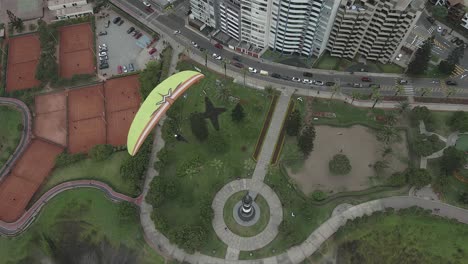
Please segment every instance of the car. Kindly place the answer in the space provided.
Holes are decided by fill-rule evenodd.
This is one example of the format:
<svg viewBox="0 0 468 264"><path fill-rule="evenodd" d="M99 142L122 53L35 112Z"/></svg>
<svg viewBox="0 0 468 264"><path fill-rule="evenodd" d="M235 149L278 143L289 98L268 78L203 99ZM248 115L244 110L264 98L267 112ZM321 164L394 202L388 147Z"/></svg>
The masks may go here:
<svg viewBox="0 0 468 264"><path fill-rule="evenodd" d="M303 79L302 82L304 84L311 84L311 80L307 79Z"/></svg>
<svg viewBox="0 0 468 264"><path fill-rule="evenodd" d="M426 17L427 20L432 24L436 23L435 22L435 19L432 17Z"/></svg>
<svg viewBox="0 0 468 264"><path fill-rule="evenodd" d="M285 75L281 75L281 77L280 78L284 80L290 81L291 79L291 77Z"/></svg>
<svg viewBox="0 0 468 264"><path fill-rule="evenodd" d="M102 61L107 61L108 60L108 56L107 55L105 56L99 56L99 60Z"/></svg>
<svg viewBox="0 0 468 264"><path fill-rule="evenodd" d="M117 17L113 19L113 23L116 24L122 19L119 17Z"/></svg>
<svg viewBox="0 0 468 264"><path fill-rule="evenodd" d="M130 27L127 31L127 35L128 34L132 33L135 29L134 27Z"/></svg>
<svg viewBox="0 0 468 264"><path fill-rule="evenodd" d="M102 50L99 54L100 57L107 56L108 55L107 52L103 51Z"/></svg>
<svg viewBox="0 0 468 264"><path fill-rule="evenodd" d="M120 20L117 25L120 26L124 23L124 20Z"/></svg>
<svg viewBox="0 0 468 264"><path fill-rule="evenodd" d="M371 82L371 79L368 77L363 77L362 76L361 81L366 82Z"/></svg>
<svg viewBox="0 0 468 264"><path fill-rule="evenodd" d="M132 36L136 36L140 31L138 30L133 31L132 34L131 32Z"/></svg>
<svg viewBox="0 0 468 264"><path fill-rule="evenodd" d="M151 4L147 3L149 2L143 1L142 3L147 7L151 7Z"/></svg>
<svg viewBox="0 0 468 264"><path fill-rule="evenodd" d="M100 60L100 65L108 64L108 60L102 60L101 62Z"/></svg>
<svg viewBox="0 0 468 264"><path fill-rule="evenodd" d="M157 50L157 49L153 47L153 48L148 51L148 52L150 55L154 54Z"/></svg>
<svg viewBox="0 0 468 264"><path fill-rule="evenodd" d="M315 81L314 84L318 86L323 86L324 84L324 82L322 81Z"/></svg>
<svg viewBox="0 0 468 264"><path fill-rule="evenodd" d="M281 75L277 73L273 73L272 72L271 77L276 78L281 78Z"/></svg>
<svg viewBox="0 0 468 264"><path fill-rule="evenodd" d="M447 80L446 83L447 85L454 86L458 84L456 82L451 80Z"/></svg>
<svg viewBox="0 0 468 264"><path fill-rule="evenodd" d="M465 49L468 47L468 43L464 43L463 45Z"/></svg>
<svg viewBox="0 0 468 264"><path fill-rule="evenodd" d="M306 77L313 77L313 74L309 72L303 72L303 76Z"/></svg>
<svg viewBox="0 0 468 264"><path fill-rule="evenodd" d="M135 36L135 39L139 39L143 34L141 32L139 33Z"/></svg>
<svg viewBox="0 0 468 264"><path fill-rule="evenodd" d="M104 27L107 28L109 28L110 24L110 20L108 20L105 25Z"/></svg>
<svg viewBox="0 0 468 264"><path fill-rule="evenodd" d="M301 79L297 77L292 77L292 79L291 80L295 82L301 82Z"/></svg>
<svg viewBox="0 0 468 264"><path fill-rule="evenodd" d="M440 26L437 27L437 32L440 32L438 33L442 32L442 27Z"/></svg>
<svg viewBox="0 0 468 264"><path fill-rule="evenodd" d="M445 36L448 32L448 30L447 29L443 29L441 33L442 36Z"/></svg>
<svg viewBox="0 0 468 264"><path fill-rule="evenodd" d="M105 69L109 68L109 64L105 63L107 64L101 64L99 65L99 69L102 69L100 70Z"/></svg>
<svg viewBox="0 0 468 264"><path fill-rule="evenodd" d="M238 56L234 56L233 55L232 60L240 62L241 60Z"/></svg>
<svg viewBox="0 0 468 264"><path fill-rule="evenodd" d="M118 74L121 74L123 70L123 69L121 65L118 65L117 68Z"/></svg>
<svg viewBox="0 0 468 264"><path fill-rule="evenodd" d="M244 68L244 65L242 63L238 62L232 62L232 65L239 68Z"/></svg>
<svg viewBox="0 0 468 264"><path fill-rule="evenodd" d="M258 70L252 67L249 67L248 70L250 73L258 73Z"/></svg>
<svg viewBox="0 0 468 264"><path fill-rule="evenodd" d="M400 84L408 84L408 81L403 79L402 79L397 82Z"/></svg>
<svg viewBox="0 0 468 264"><path fill-rule="evenodd" d="M459 46L463 45L464 43L464 41L460 39L461 40L459 40L455 43Z"/></svg>
<svg viewBox="0 0 468 264"><path fill-rule="evenodd" d="M396 59L397 61L401 60L402 54L399 54Z"/></svg>
<svg viewBox="0 0 468 264"><path fill-rule="evenodd" d="M100 36L102 36L107 35L107 31L101 31L97 34Z"/></svg>
<svg viewBox="0 0 468 264"><path fill-rule="evenodd" d="M174 35L179 34L181 34L181 31L179 30L175 30L174 33Z"/></svg>
<svg viewBox="0 0 468 264"><path fill-rule="evenodd" d="M194 47L198 48L199 47L197 43L193 41L191 41L191 43Z"/></svg>
<svg viewBox="0 0 468 264"><path fill-rule="evenodd" d="M128 66L129 71L132 72L135 70L134 67L134 66L131 62Z"/></svg>
<svg viewBox="0 0 468 264"><path fill-rule="evenodd" d="M328 86L334 86L335 84L335 82L326 82L325 85Z"/></svg>
<svg viewBox="0 0 468 264"><path fill-rule="evenodd" d="M457 37L455 37L451 39L451 42L454 43L460 39Z"/></svg>
<svg viewBox="0 0 468 264"><path fill-rule="evenodd" d="M123 68L123 72L126 73L128 72L128 70L126 66L125 65L121 68Z"/></svg>
<svg viewBox="0 0 468 264"><path fill-rule="evenodd" d="M219 49L223 49L223 45L219 44L221 43L216 43L214 46Z"/></svg>
<svg viewBox="0 0 468 264"><path fill-rule="evenodd" d="M107 51L107 45L105 44L101 44L98 46L100 51L103 51L105 48Z"/></svg>
<svg viewBox="0 0 468 264"><path fill-rule="evenodd" d="M353 83L353 87L356 88L362 88L362 84L358 83Z"/></svg>

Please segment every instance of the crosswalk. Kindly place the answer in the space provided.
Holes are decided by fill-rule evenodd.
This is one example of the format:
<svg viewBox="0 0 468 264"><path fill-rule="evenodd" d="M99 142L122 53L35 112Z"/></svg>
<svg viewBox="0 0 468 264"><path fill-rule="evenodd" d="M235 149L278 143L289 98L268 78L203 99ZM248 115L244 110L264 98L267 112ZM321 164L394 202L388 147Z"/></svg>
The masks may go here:
<svg viewBox="0 0 468 264"><path fill-rule="evenodd" d="M466 70L464 68L457 64L456 66L455 64L455 68L451 75L452 78L455 77L462 75Z"/></svg>
<svg viewBox="0 0 468 264"><path fill-rule="evenodd" d="M412 85L404 85L403 88L404 90L399 94L402 96L414 96L415 94L415 93L414 89ZM396 92L396 88L395 90L396 85L382 85L380 88L381 91L390 91L395 93Z"/></svg>
<svg viewBox="0 0 468 264"><path fill-rule="evenodd" d="M432 26L428 29L428 33L431 34L434 32L435 28L436 27Z"/></svg>

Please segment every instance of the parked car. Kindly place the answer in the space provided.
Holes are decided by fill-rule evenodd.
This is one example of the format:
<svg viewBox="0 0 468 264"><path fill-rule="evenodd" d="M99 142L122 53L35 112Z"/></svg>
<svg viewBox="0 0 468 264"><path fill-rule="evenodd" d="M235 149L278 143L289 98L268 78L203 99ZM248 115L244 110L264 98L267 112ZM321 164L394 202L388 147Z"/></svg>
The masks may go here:
<svg viewBox="0 0 468 264"><path fill-rule="evenodd" d="M214 46L219 49L223 49L223 45L219 44L221 43L216 43Z"/></svg>
<svg viewBox="0 0 468 264"><path fill-rule="evenodd" d="M362 88L362 84L358 83L353 83L353 87L356 88Z"/></svg>
<svg viewBox="0 0 468 264"><path fill-rule="evenodd" d="M446 83L447 85L454 86L458 84L456 82L451 80L447 80Z"/></svg>
<svg viewBox="0 0 468 264"><path fill-rule="evenodd" d="M311 80L307 79L303 79L302 82L304 84L311 84Z"/></svg>
<svg viewBox="0 0 468 264"><path fill-rule="evenodd" d="M451 39L451 42L454 43L460 39L457 37L455 37Z"/></svg>
<svg viewBox="0 0 468 264"><path fill-rule="evenodd" d="M454 43L456 43L456 44L460 46L464 44L464 41L460 39Z"/></svg>
<svg viewBox="0 0 468 264"><path fill-rule="evenodd" d="M271 77L276 78L281 78L281 75L276 73L272 73L271 76Z"/></svg>
<svg viewBox="0 0 468 264"><path fill-rule="evenodd" d="M369 84L369 88L380 88L380 84L371 84L373 83Z"/></svg>
<svg viewBox="0 0 468 264"><path fill-rule="evenodd" d="M132 33L135 29L134 27L130 27L127 31L127 35L128 34Z"/></svg>
<svg viewBox="0 0 468 264"><path fill-rule="evenodd" d="M151 4L147 3L149 2L143 1L143 4L147 7L151 7Z"/></svg>
<svg viewBox="0 0 468 264"><path fill-rule="evenodd" d="M241 60L238 56L234 56L231 58L235 61L236 61L240 62Z"/></svg>
<svg viewBox="0 0 468 264"><path fill-rule="evenodd" d="M113 23L116 24L120 22L121 20L121 18L119 17L117 17L113 19Z"/></svg>
<svg viewBox="0 0 468 264"><path fill-rule="evenodd" d="M436 23L435 22L435 19L432 17L426 17L427 20L432 24Z"/></svg>
<svg viewBox="0 0 468 264"><path fill-rule="evenodd" d="M295 82L301 82L301 79L297 77L292 77L292 79L291 80Z"/></svg>
<svg viewBox="0 0 468 264"><path fill-rule="evenodd" d="M335 82L326 82L325 85L328 86L334 86L335 84Z"/></svg>
<svg viewBox="0 0 468 264"><path fill-rule="evenodd" d="M99 47L99 51L107 51L107 45L106 44L102 44L97 47Z"/></svg>
<svg viewBox="0 0 468 264"><path fill-rule="evenodd" d="M368 77L363 77L362 76L361 81L366 82L371 82L371 79Z"/></svg>
<svg viewBox="0 0 468 264"><path fill-rule="evenodd" d="M108 64L108 60L102 60L101 62L100 60L100 65L107 64Z"/></svg>
<svg viewBox="0 0 468 264"><path fill-rule="evenodd" d="M403 79L402 79L397 82L400 84L408 84L408 81Z"/></svg>
<svg viewBox="0 0 468 264"><path fill-rule="evenodd" d="M191 43L194 47L198 48L199 47L197 43L193 41L191 41Z"/></svg>
<svg viewBox="0 0 468 264"><path fill-rule="evenodd" d="M99 69L102 69L100 70L105 69L109 68L109 64L105 63L106 64L101 64L99 65Z"/></svg>
<svg viewBox="0 0 468 264"><path fill-rule="evenodd" d="M438 33L442 32L442 27L440 26L437 27L437 32L440 32Z"/></svg>
<svg viewBox="0 0 468 264"><path fill-rule="evenodd" d="M182 32L179 30L175 30L174 33L174 35L179 34Z"/></svg>
<svg viewBox="0 0 468 264"><path fill-rule="evenodd" d="M120 20L117 25L120 26L124 23L124 20Z"/></svg>
<svg viewBox="0 0 468 264"><path fill-rule="evenodd" d="M118 73L118 74L122 74L123 69L121 65L118 65L117 69Z"/></svg>
<svg viewBox="0 0 468 264"><path fill-rule="evenodd" d="M309 72L303 72L303 76L306 77L313 77L313 74Z"/></svg>
<svg viewBox="0 0 468 264"><path fill-rule="evenodd" d="M153 47L154 48L150 49L148 53L151 55L155 53L157 50L157 49Z"/></svg>
<svg viewBox="0 0 468 264"><path fill-rule="evenodd" d="M125 65L121 68L123 68L123 72L126 73L128 72L128 70L126 66Z"/></svg>
<svg viewBox="0 0 468 264"><path fill-rule="evenodd" d="M108 56L107 55L105 56L99 56L99 60L102 61L107 61L108 60Z"/></svg>
<svg viewBox="0 0 468 264"><path fill-rule="evenodd" d="M102 36L107 35L107 31L101 31L97 34L100 36Z"/></svg>
<svg viewBox="0 0 468 264"><path fill-rule="evenodd" d="M217 60L221 60L223 58L221 56L216 54L217 53L213 53L212 56L213 58Z"/></svg>
<svg viewBox="0 0 468 264"><path fill-rule="evenodd" d="M107 53L107 52L103 51L99 53L100 58L101 57L109 55Z"/></svg>
<svg viewBox="0 0 468 264"><path fill-rule="evenodd" d="M244 65L242 63L238 62L232 62L232 66L233 65L236 67L240 68L244 68Z"/></svg>
<svg viewBox="0 0 468 264"><path fill-rule="evenodd" d="M143 34L141 32L139 33L135 36L135 39L139 39Z"/></svg>
<svg viewBox="0 0 468 264"><path fill-rule="evenodd" d="M268 71L262 70L261 69L259 73L261 74L259 75L268 76L269 75Z"/></svg>
<svg viewBox="0 0 468 264"><path fill-rule="evenodd" d="M292 78L286 75L281 75L281 77L280 78L284 80L290 81L291 79Z"/></svg>
<svg viewBox="0 0 468 264"><path fill-rule="evenodd" d="M104 27L107 28L109 28L110 24L110 20L108 20L105 25Z"/></svg>
<svg viewBox="0 0 468 264"><path fill-rule="evenodd" d="M248 70L250 73L258 73L258 70L252 67L249 67Z"/></svg>
<svg viewBox="0 0 468 264"><path fill-rule="evenodd" d="M318 86L323 86L324 84L324 82L322 81L315 81L314 84Z"/></svg>
<svg viewBox="0 0 468 264"><path fill-rule="evenodd" d="M134 37L141 31L137 30L135 30L131 33L133 37Z"/></svg>
<svg viewBox="0 0 468 264"><path fill-rule="evenodd" d="M128 66L129 71L132 72L135 70L134 67L134 66L131 62Z"/></svg>
<svg viewBox="0 0 468 264"><path fill-rule="evenodd" d="M448 33L448 31L446 28L442 30L441 35L444 36Z"/></svg>

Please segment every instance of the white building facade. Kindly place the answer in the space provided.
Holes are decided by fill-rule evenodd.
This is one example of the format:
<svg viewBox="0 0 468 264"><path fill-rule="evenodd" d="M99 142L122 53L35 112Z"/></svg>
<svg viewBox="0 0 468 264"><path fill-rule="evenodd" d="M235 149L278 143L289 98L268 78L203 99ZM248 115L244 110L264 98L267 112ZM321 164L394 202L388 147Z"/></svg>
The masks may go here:
<svg viewBox="0 0 468 264"><path fill-rule="evenodd" d="M257 47L263 48L267 46L268 40L269 30L271 15L271 0L241 0L241 41L248 43Z"/></svg>
<svg viewBox="0 0 468 264"><path fill-rule="evenodd" d="M462 21L461 26L462 26L466 29L468 29L468 13L465 13L465 14L461 21Z"/></svg>
<svg viewBox="0 0 468 264"><path fill-rule="evenodd" d="M190 0L191 9L193 18L194 18L202 22L208 26L215 28L216 27L215 12L215 1L217 0Z"/></svg>
<svg viewBox="0 0 468 264"><path fill-rule="evenodd" d="M55 11L55 15L57 20L62 20L66 19L75 18L87 15L93 15L93 6L85 0L50 0L46 3L48 3L48 10Z"/></svg>

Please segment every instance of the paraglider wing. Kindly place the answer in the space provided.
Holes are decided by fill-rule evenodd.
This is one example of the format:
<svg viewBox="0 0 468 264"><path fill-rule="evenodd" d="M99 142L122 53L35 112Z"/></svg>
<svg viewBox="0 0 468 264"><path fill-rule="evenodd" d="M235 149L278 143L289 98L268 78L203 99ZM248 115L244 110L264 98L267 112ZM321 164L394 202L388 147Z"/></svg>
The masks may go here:
<svg viewBox="0 0 468 264"><path fill-rule="evenodd" d="M170 76L154 88L147 98L143 103L135 116L130 127L127 139L127 147L129 154L133 156L136 154L146 138L164 114L178 97L182 95L187 89L204 77L204 75L195 71L183 71Z"/></svg>

